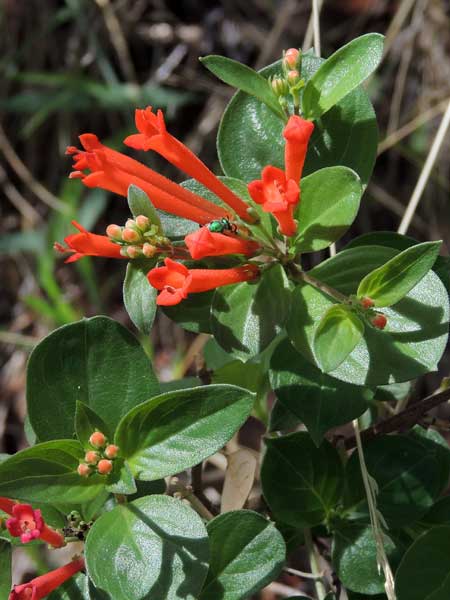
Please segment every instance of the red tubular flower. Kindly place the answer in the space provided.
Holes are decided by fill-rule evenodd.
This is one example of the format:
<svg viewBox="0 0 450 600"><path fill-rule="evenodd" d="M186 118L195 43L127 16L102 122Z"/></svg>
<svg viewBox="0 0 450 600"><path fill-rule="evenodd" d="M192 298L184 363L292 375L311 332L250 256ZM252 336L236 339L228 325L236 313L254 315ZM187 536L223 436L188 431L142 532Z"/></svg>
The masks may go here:
<svg viewBox="0 0 450 600"><path fill-rule="evenodd" d="M33 579L29 582L24 584L14 586L10 593L8 600L41 600L47 596L75 574L84 568L84 558L79 558L59 568Z"/></svg>
<svg viewBox="0 0 450 600"><path fill-rule="evenodd" d="M130 135L124 140L125 144L135 149L144 151L153 150L160 154L172 164L202 184L214 193L236 212L244 220L251 222L251 218L247 212L248 206L215 176L205 164L188 148L167 131L163 114L161 110L154 114L150 106L145 109L137 109L135 113L135 121L138 134Z"/></svg>
<svg viewBox="0 0 450 600"><path fill-rule="evenodd" d="M212 232L206 227L202 227L196 231L187 235L184 241L189 250L192 258L196 260L209 256L219 256L233 254L243 254L247 256L254 255L260 247L256 242L245 240L234 235L225 235L220 233Z"/></svg>
<svg viewBox="0 0 450 600"><path fill-rule="evenodd" d="M292 179L288 179L282 170L272 166L266 166L262 172L262 179L253 181L248 184L248 190L252 198L256 203L261 204L264 211L272 213L279 223L280 231L287 236L291 236L295 234L297 230L297 225L293 217L295 207L299 200L299 185Z"/></svg>
<svg viewBox="0 0 450 600"><path fill-rule="evenodd" d="M68 147L66 153L74 156L74 166L70 178L80 178L87 187L99 187L126 197L129 187L132 183L146 192L156 208L192 220L201 224L205 224L216 218L227 217L227 211L222 208L175 183L135 160L102 144L94 134L84 134L79 137L83 147L87 151L80 151L73 147ZM87 175L81 172L88 169L92 172Z"/></svg>
<svg viewBox="0 0 450 600"><path fill-rule="evenodd" d="M297 184L300 180L307 152L308 143L314 129L314 124L310 121L304 119L297 115L293 115L289 119L284 129L283 134L286 141L285 150L285 170L287 180L293 179Z"/></svg>
<svg viewBox="0 0 450 600"><path fill-rule="evenodd" d="M10 515L12 515L13 508L17 503L13 500L4 497L0 497L0 510Z"/></svg>
<svg viewBox="0 0 450 600"><path fill-rule="evenodd" d="M155 268L150 271L147 276L150 283L154 288L161 291L157 298L157 305L171 306L179 303L191 293L207 291L222 286L255 279L259 273L258 267L252 264L226 269L217 270L213 269L189 269L182 264L166 258L164 267Z"/></svg>
<svg viewBox="0 0 450 600"><path fill-rule="evenodd" d="M40 539L55 547L60 547L65 544L63 535L45 524L40 509L34 510L31 505L25 504L13 503L11 510L5 511L12 516L6 522L6 526L10 534L15 537L20 537L21 542L25 544L35 539Z"/></svg>
<svg viewBox="0 0 450 600"><path fill-rule="evenodd" d="M110 258L125 258L120 254L121 246L112 242L108 237L91 233L86 230L76 221L72 221L72 223L80 233L67 236L64 240L67 245L67 247L55 242L54 248L61 253L71 252L72 254L66 259L66 263L77 261L85 256L100 256Z"/></svg>

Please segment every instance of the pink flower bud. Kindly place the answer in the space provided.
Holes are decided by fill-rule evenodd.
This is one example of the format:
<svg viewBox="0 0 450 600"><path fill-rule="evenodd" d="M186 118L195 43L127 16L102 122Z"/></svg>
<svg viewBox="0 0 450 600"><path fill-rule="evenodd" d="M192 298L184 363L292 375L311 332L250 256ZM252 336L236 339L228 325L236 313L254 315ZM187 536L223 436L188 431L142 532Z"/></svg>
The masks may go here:
<svg viewBox="0 0 450 600"><path fill-rule="evenodd" d="M98 473L104 475L108 474L112 471L113 467L113 463L109 460L105 459L101 459L103 460L100 460L97 466Z"/></svg>
<svg viewBox="0 0 450 600"><path fill-rule="evenodd" d="M387 323L387 317L383 314L379 313L374 317L372 318L371 322L374 327L381 330L384 329Z"/></svg>
<svg viewBox="0 0 450 600"><path fill-rule="evenodd" d="M95 451L87 451L85 455L85 461L89 464L93 464L93 465L97 464L100 458L97 452Z"/></svg>
<svg viewBox="0 0 450 600"><path fill-rule="evenodd" d="M136 222L132 219L127 219L126 224L125 222L125 227L133 229L135 229L136 226Z"/></svg>
<svg viewBox="0 0 450 600"><path fill-rule="evenodd" d="M158 251L156 247L148 243L144 243L142 250L145 257L150 258L152 258Z"/></svg>
<svg viewBox="0 0 450 600"><path fill-rule="evenodd" d="M83 477L87 477L91 472L91 468L86 464L84 463L80 463L77 469L78 474Z"/></svg>
<svg viewBox="0 0 450 600"><path fill-rule="evenodd" d="M298 83L300 76L298 71L296 70L292 70L288 72L287 76L287 80L290 86L294 86Z"/></svg>
<svg viewBox="0 0 450 600"><path fill-rule="evenodd" d="M101 432L100 431L96 431L90 436L89 440L90 444L95 447L98 448L104 447L106 443L106 439L105 435Z"/></svg>
<svg viewBox="0 0 450 600"><path fill-rule="evenodd" d="M122 238L125 242L132 243L139 241L140 237L139 233L134 230L129 228L125 228L122 232Z"/></svg>
<svg viewBox="0 0 450 600"><path fill-rule="evenodd" d="M283 59L284 64L287 68L291 69L295 69L297 65L300 54L299 50L295 48L289 48L285 53Z"/></svg>
<svg viewBox="0 0 450 600"><path fill-rule="evenodd" d="M108 237L112 238L114 240L121 240L122 238L122 228L115 224L110 224L106 229L106 233Z"/></svg>
<svg viewBox="0 0 450 600"><path fill-rule="evenodd" d="M119 447L115 445L111 444L106 447L106 448L104 452L105 456L109 459L113 459L116 458L119 450Z"/></svg>
<svg viewBox="0 0 450 600"><path fill-rule="evenodd" d="M140 256L141 256L142 252L141 248L140 248L136 246L130 246L126 249L127 251L127 256L132 259L134 259Z"/></svg>
<svg viewBox="0 0 450 600"><path fill-rule="evenodd" d="M150 224L150 222L149 218L143 215L138 215L135 220L137 226L140 230L145 231L147 230Z"/></svg>
<svg viewBox="0 0 450 600"><path fill-rule="evenodd" d="M371 298L367 297L363 297L360 301L361 305L364 309L368 309L374 306L374 302Z"/></svg>

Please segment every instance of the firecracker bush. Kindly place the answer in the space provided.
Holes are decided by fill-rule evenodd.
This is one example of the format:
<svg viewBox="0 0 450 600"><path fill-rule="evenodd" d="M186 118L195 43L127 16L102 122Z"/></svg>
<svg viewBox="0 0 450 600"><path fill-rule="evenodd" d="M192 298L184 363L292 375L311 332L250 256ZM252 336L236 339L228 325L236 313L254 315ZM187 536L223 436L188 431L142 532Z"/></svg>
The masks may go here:
<svg viewBox="0 0 450 600"><path fill-rule="evenodd" d="M335 254L334 245L353 224L374 165L378 139L375 113L362 85L383 57L383 37L372 33L353 40L326 60L289 48L280 60L258 72L219 55L202 58L205 68L237 90L222 117L216 146L224 176L217 176L181 142L171 135L162 112L151 107L136 110L136 132L125 138L126 154L108 148L92 132L80 135L81 149L71 145L66 152L74 161L70 177L128 199L129 215L124 202L124 223L108 225L104 236L72 223L78 231L54 246L71 263L87 255L108 257L127 266L122 299L133 324L144 336L150 334L157 307L186 330L209 335L198 379L159 384L145 351L131 331L105 315L62 326L39 343L30 356L27 375L28 449L1 458L0 469L0 592L8 600L170 600L174 599L237 600L248 598L282 576L292 555L309 557L311 577L294 570L298 598L339 599L343 589L349 599L439 600L450 597L450 498L445 496L450 473L450 451L443 437L422 420L425 411L449 397L445 390L405 409L412 381L436 368L446 346L449 314L448 260L439 256L441 241L420 242L394 232L375 232L355 238ZM10 578L11 546L45 543L55 548L77 543L66 565L19 585ZM228 460L221 506L204 496L201 471L207 458ZM190 178L179 186L130 156L145 160L147 152L156 152ZM239 444L239 431L251 416L265 429L260 454ZM385 417L394 402L396 415Z"/></svg>

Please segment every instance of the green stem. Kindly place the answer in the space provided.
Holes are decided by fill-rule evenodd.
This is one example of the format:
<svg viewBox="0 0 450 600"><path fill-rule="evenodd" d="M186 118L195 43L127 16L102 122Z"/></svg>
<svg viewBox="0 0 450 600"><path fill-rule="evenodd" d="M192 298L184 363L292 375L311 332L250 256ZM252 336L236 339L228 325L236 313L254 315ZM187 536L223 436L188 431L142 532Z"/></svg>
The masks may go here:
<svg viewBox="0 0 450 600"><path fill-rule="evenodd" d="M295 279L303 281L307 283L325 293L332 298L336 300L341 303L349 304L350 302L349 298L334 288L328 285L323 282L318 280L304 271L297 265L294 263L289 263L288 267Z"/></svg>
<svg viewBox="0 0 450 600"><path fill-rule="evenodd" d="M214 516L200 500L193 492L191 486L185 486L175 478L171 481L174 486L176 491L174 496L179 498L188 500L194 510L204 519L208 521L212 520Z"/></svg>
<svg viewBox="0 0 450 600"><path fill-rule="evenodd" d="M319 562L319 557L316 549L312 539L311 530L305 527L304 532L305 544L307 548L311 567L312 574L314 575L314 584L318 600L324 600L326 596L326 589L322 577L322 573L320 569Z"/></svg>

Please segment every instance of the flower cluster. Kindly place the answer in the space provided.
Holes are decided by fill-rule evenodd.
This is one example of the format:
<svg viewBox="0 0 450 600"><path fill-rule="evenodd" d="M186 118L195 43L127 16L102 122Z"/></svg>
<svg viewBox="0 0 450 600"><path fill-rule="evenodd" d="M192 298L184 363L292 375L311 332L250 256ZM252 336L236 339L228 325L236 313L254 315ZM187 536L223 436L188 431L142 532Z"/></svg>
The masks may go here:
<svg viewBox="0 0 450 600"><path fill-rule="evenodd" d="M108 444L106 436L101 431L96 431L89 437L89 442L93 449L89 450L85 453L84 462L80 462L77 470L79 475L83 477L87 477L95 472L101 475L108 475L113 469L113 460L118 457L119 447L113 444Z"/></svg>
<svg viewBox="0 0 450 600"><path fill-rule="evenodd" d="M165 236L159 222L142 214L128 220L123 228L114 224L108 226L104 236L90 233L77 223L72 222L79 232L65 238L66 246L54 244L59 252L71 252L66 262L71 262L87 255L122 259L153 258L165 263L148 271L148 282L160 292L156 304L168 306L178 304L190 294L214 289L218 287L257 279L265 256L273 253L276 245L267 246L261 219L263 212L270 213L277 220L280 236L293 237L297 231L295 209L300 201L300 182L309 140L314 128L314 124L297 115L291 115L283 131L285 146L285 170L269 165L262 170L261 179L247 184L251 200L241 198L212 173L205 164L184 145L167 131L163 113L149 107L135 112L135 120L138 133L128 136L123 142L134 150L155 151L217 196L217 204L168 179L133 159L102 144L94 134L80 135L82 150L71 146L66 151L75 160L70 178L78 178L88 187L99 187L126 197L130 185L135 185L147 194L155 208L198 223L199 229L185 236L183 243L173 243ZM220 256L232 256L239 261L236 267L218 269L191 268L177 260L196 260ZM80 466L88 475L91 471L90 462ZM287 52L284 60L291 60Z"/></svg>

